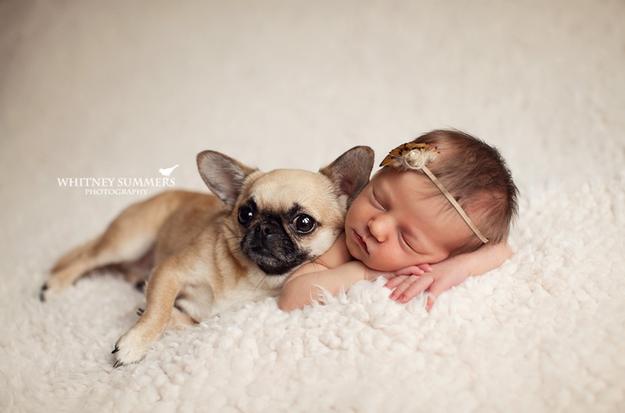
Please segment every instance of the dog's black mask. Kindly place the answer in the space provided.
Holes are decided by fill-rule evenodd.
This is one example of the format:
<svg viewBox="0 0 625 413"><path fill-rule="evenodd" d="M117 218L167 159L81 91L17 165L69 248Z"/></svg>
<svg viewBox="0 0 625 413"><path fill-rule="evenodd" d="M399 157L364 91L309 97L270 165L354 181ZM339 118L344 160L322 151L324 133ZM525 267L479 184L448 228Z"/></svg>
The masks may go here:
<svg viewBox="0 0 625 413"><path fill-rule="evenodd" d="M258 215L257 219L246 228L246 233L240 244L242 252L250 259L257 264L260 269L268 275L282 275L288 272L308 259L307 253L299 249L297 245L291 238L283 226L281 217L276 214L265 213Z"/></svg>

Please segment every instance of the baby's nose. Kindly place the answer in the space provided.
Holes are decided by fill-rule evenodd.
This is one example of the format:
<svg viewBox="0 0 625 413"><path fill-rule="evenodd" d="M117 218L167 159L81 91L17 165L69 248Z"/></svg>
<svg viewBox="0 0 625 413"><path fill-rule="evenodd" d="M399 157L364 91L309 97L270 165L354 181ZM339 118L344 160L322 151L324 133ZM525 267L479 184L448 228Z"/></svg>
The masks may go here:
<svg viewBox="0 0 625 413"><path fill-rule="evenodd" d="M377 217L370 220L368 224L369 231L373 237L380 243L385 242L387 237L388 231L388 220L382 215Z"/></svg>

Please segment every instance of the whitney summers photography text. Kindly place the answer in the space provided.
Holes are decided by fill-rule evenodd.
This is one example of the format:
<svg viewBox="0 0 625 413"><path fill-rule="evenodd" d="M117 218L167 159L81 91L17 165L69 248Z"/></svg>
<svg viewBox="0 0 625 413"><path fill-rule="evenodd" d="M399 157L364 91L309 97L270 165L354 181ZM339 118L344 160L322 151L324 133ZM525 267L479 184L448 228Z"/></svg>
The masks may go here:
<svg viewBox="0 0 625 413"><path fill-rule="evenodd" d="M175 177L163 176L161 177L58 177L57 182L59 187L68 188L83 188L86 195L147 195L152 189L159 188L167 188L175 186Z"/></svg>

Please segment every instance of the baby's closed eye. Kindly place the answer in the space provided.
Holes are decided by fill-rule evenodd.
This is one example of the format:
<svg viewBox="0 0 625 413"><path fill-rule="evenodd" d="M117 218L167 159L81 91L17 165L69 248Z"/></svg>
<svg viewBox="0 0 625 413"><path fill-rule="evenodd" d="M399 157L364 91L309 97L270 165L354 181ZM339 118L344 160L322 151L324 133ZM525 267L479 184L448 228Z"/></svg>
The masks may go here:
<svg viewBox="0 0 625 413"><path fill-rule="evenodd" d="M378 196L377 197L374 190L372 186L371 195L371 202L373 203L375 207L383 211L387 211L385 207L380 200Z"/></svg>
<svg viewBox="0 0 625 413"><path fill-rule="evenodd" d="M399 231L399 235L400 243L401 243L407 248L413 252L416 252L411 243L408 239L408 237L405 233L404 231Z"/></svg>

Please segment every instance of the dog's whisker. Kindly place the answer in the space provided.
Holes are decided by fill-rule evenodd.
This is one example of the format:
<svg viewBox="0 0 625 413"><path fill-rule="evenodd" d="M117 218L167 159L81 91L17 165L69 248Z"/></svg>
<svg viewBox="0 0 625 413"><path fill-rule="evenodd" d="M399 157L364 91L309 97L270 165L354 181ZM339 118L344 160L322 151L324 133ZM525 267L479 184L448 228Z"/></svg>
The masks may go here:
<svg viewBox="0 0 625 413"><path fill-rule="evenodd" d="M256 285L254 289L255 292L264 282L265 280L265 277L263 276L261 276L259 281Z"/></svg>

